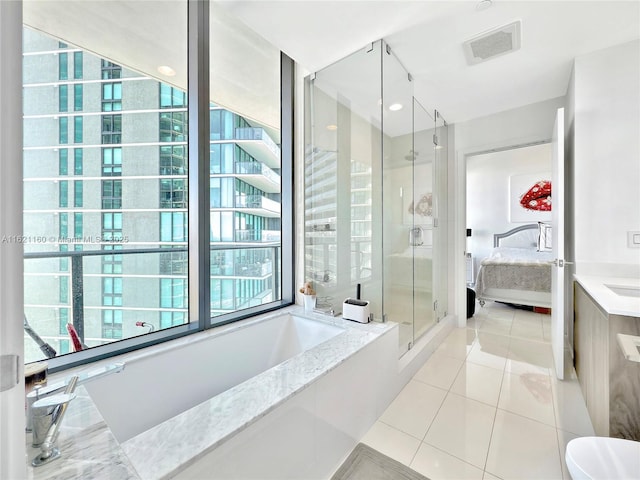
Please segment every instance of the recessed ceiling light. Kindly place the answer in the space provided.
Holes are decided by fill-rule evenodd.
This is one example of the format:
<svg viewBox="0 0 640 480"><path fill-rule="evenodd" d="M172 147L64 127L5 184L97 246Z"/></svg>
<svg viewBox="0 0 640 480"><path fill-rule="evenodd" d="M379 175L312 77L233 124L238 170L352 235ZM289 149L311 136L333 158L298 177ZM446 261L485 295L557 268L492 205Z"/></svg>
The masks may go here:
<svg viewBox="0 0 640 480"><path fill-rule="evenodd" d="M476 10L479 11L485 10L491 7L492 5L492 0L480 0L476 5Z"/></svg>
<svg viewBox="0 0 640 480"><path fill-rule="evenodd" d="M327 130L334 131L338 129L337 125L333 124L330 124L326 126L326 128Z"/></svg>
<svg viewBox="0 0 640 480"><path fill-rule="evenodd" d="M158 72L166 76L175 76L176 74L175 70L173 69L169 66L163 65L164 66L160 66L157 68Z"/></svg>
<svg viewBox="0 0 640 480"><path fill-rule="evenodd" d="M403 107L403 105L398 103L394 103L389 106L389 110L394 111L398 111L402 109Z"/></svg>

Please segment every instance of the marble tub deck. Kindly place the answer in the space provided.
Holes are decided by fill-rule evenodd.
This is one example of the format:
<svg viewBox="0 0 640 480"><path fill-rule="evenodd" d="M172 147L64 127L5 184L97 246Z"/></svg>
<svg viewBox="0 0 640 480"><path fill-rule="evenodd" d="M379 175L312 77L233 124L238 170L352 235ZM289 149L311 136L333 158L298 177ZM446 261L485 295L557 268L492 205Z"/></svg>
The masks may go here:
<svg viewBox="0 0 640 480"><path fill-rule="evenodd" d="M32 434L27 432L27 479L34 480L102 479L119 480L140 479L133 466L106 424L85 388L81 385L76 388L76 398L70 403L62 423L57 445L61 453L61 457L37 468L31 467L31 461L40 453L40 449L31 446Z"/></svg>
<svg viewBox="0 0 640 480"><path fill-rule="evenodd" d="M332 338L128 440L119 445L83 386L77 388L78 397L70 404L62 426L58 443L63 456L44 467L33 468L29 465L39 450L31 447L31 435L27 434L28 476L33 480L82 478L137 479L143 480L169 478L260 419L382 335L398 327L395 323L380 323L362 324L315 314L303 314L301 307L291 307L260 318L266 318L287 313L302 316L341 327L345 331Z"/></svg>

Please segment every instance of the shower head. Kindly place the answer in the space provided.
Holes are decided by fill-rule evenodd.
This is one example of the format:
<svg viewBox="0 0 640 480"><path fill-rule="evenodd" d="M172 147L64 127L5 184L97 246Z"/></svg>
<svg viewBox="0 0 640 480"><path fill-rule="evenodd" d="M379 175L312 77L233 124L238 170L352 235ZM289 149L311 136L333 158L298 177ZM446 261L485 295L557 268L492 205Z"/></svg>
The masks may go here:
<svg viewBox="0 0 640 480"><path fill-rule="evenodd" d="M414 161L419 154L419 152L412 150L410 150L408 155L405 155L404 158L405 160L410 161Z"/></svg>

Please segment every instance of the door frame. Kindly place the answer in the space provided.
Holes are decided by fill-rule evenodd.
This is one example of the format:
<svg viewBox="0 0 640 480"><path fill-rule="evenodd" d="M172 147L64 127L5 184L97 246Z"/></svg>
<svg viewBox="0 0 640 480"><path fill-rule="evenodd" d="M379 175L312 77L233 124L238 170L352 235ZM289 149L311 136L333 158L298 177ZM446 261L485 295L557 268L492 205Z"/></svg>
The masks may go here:
<svg viewBox="0 0 640 480"><path fill-rule="evenodd" d="M0 296L0 354L2 361L3 386L0 390L0 478L24 478L26 474L25 414L23 305L23 246L21 242L10 240L22 236L22 202L23 198L22 165L22 133L23 129L22 108L22 37L23 29L21 1L9 2L0 2L0 85L0 156L5 160L0 166L0 203L1 211L0 234L10 239L1 245L0 260L2 267L0 274L1 291Z"/></svg>
<svg viewBox="0 0 640 480"><path fill-rule="evenodd" d="M545 138L536 137L528 137L521 139L507 140L459 150L455 150L455 154L453 157L455 168L453 188L450 188L449 202L453 207L454 217L453 226L454 230L453 235L454 242L452 257L454 269L453 279L454 283L453 290L455 310L454 311L457 316L457 326L463 328L467 325L466 312L467 299L466 292L466 265L465 261L466 245L466 239L467 169L467 159L473 156L544 144L551 143L551 131Z"/></svg>

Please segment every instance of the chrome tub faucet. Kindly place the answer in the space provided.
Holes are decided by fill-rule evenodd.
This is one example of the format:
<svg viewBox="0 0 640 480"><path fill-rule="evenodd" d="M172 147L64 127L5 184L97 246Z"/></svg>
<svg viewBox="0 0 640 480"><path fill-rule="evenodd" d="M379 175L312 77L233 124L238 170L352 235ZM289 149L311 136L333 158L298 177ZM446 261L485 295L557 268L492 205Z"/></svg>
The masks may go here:
<svg viewBox="0 0 640 480"><path fill-rule="evenodd" d="M33 431L32 446L41 448L41 452L33 460L31 464L35 467L43 465L59 457L61 453L55 445L61 424L69 404L76 396L75 390L76 386L107 375L124 371L125 363L115 363L80 373L62 381L42 387L38 386L26 395L26 431Z"/></svg>
<svg viewBox="0 0 640 480"><path fill-rule="evenodd" d="M32 461L32 466L37 467L43 465L59 457L60 453L59 449L55 446L59 432L60 426L70 402L76 397L75 390L78 380L78 376L72 376L63 393L50 396L39 400L33 403L32 407L33 437L33 446L40 446L41 451Z"/></svg>

